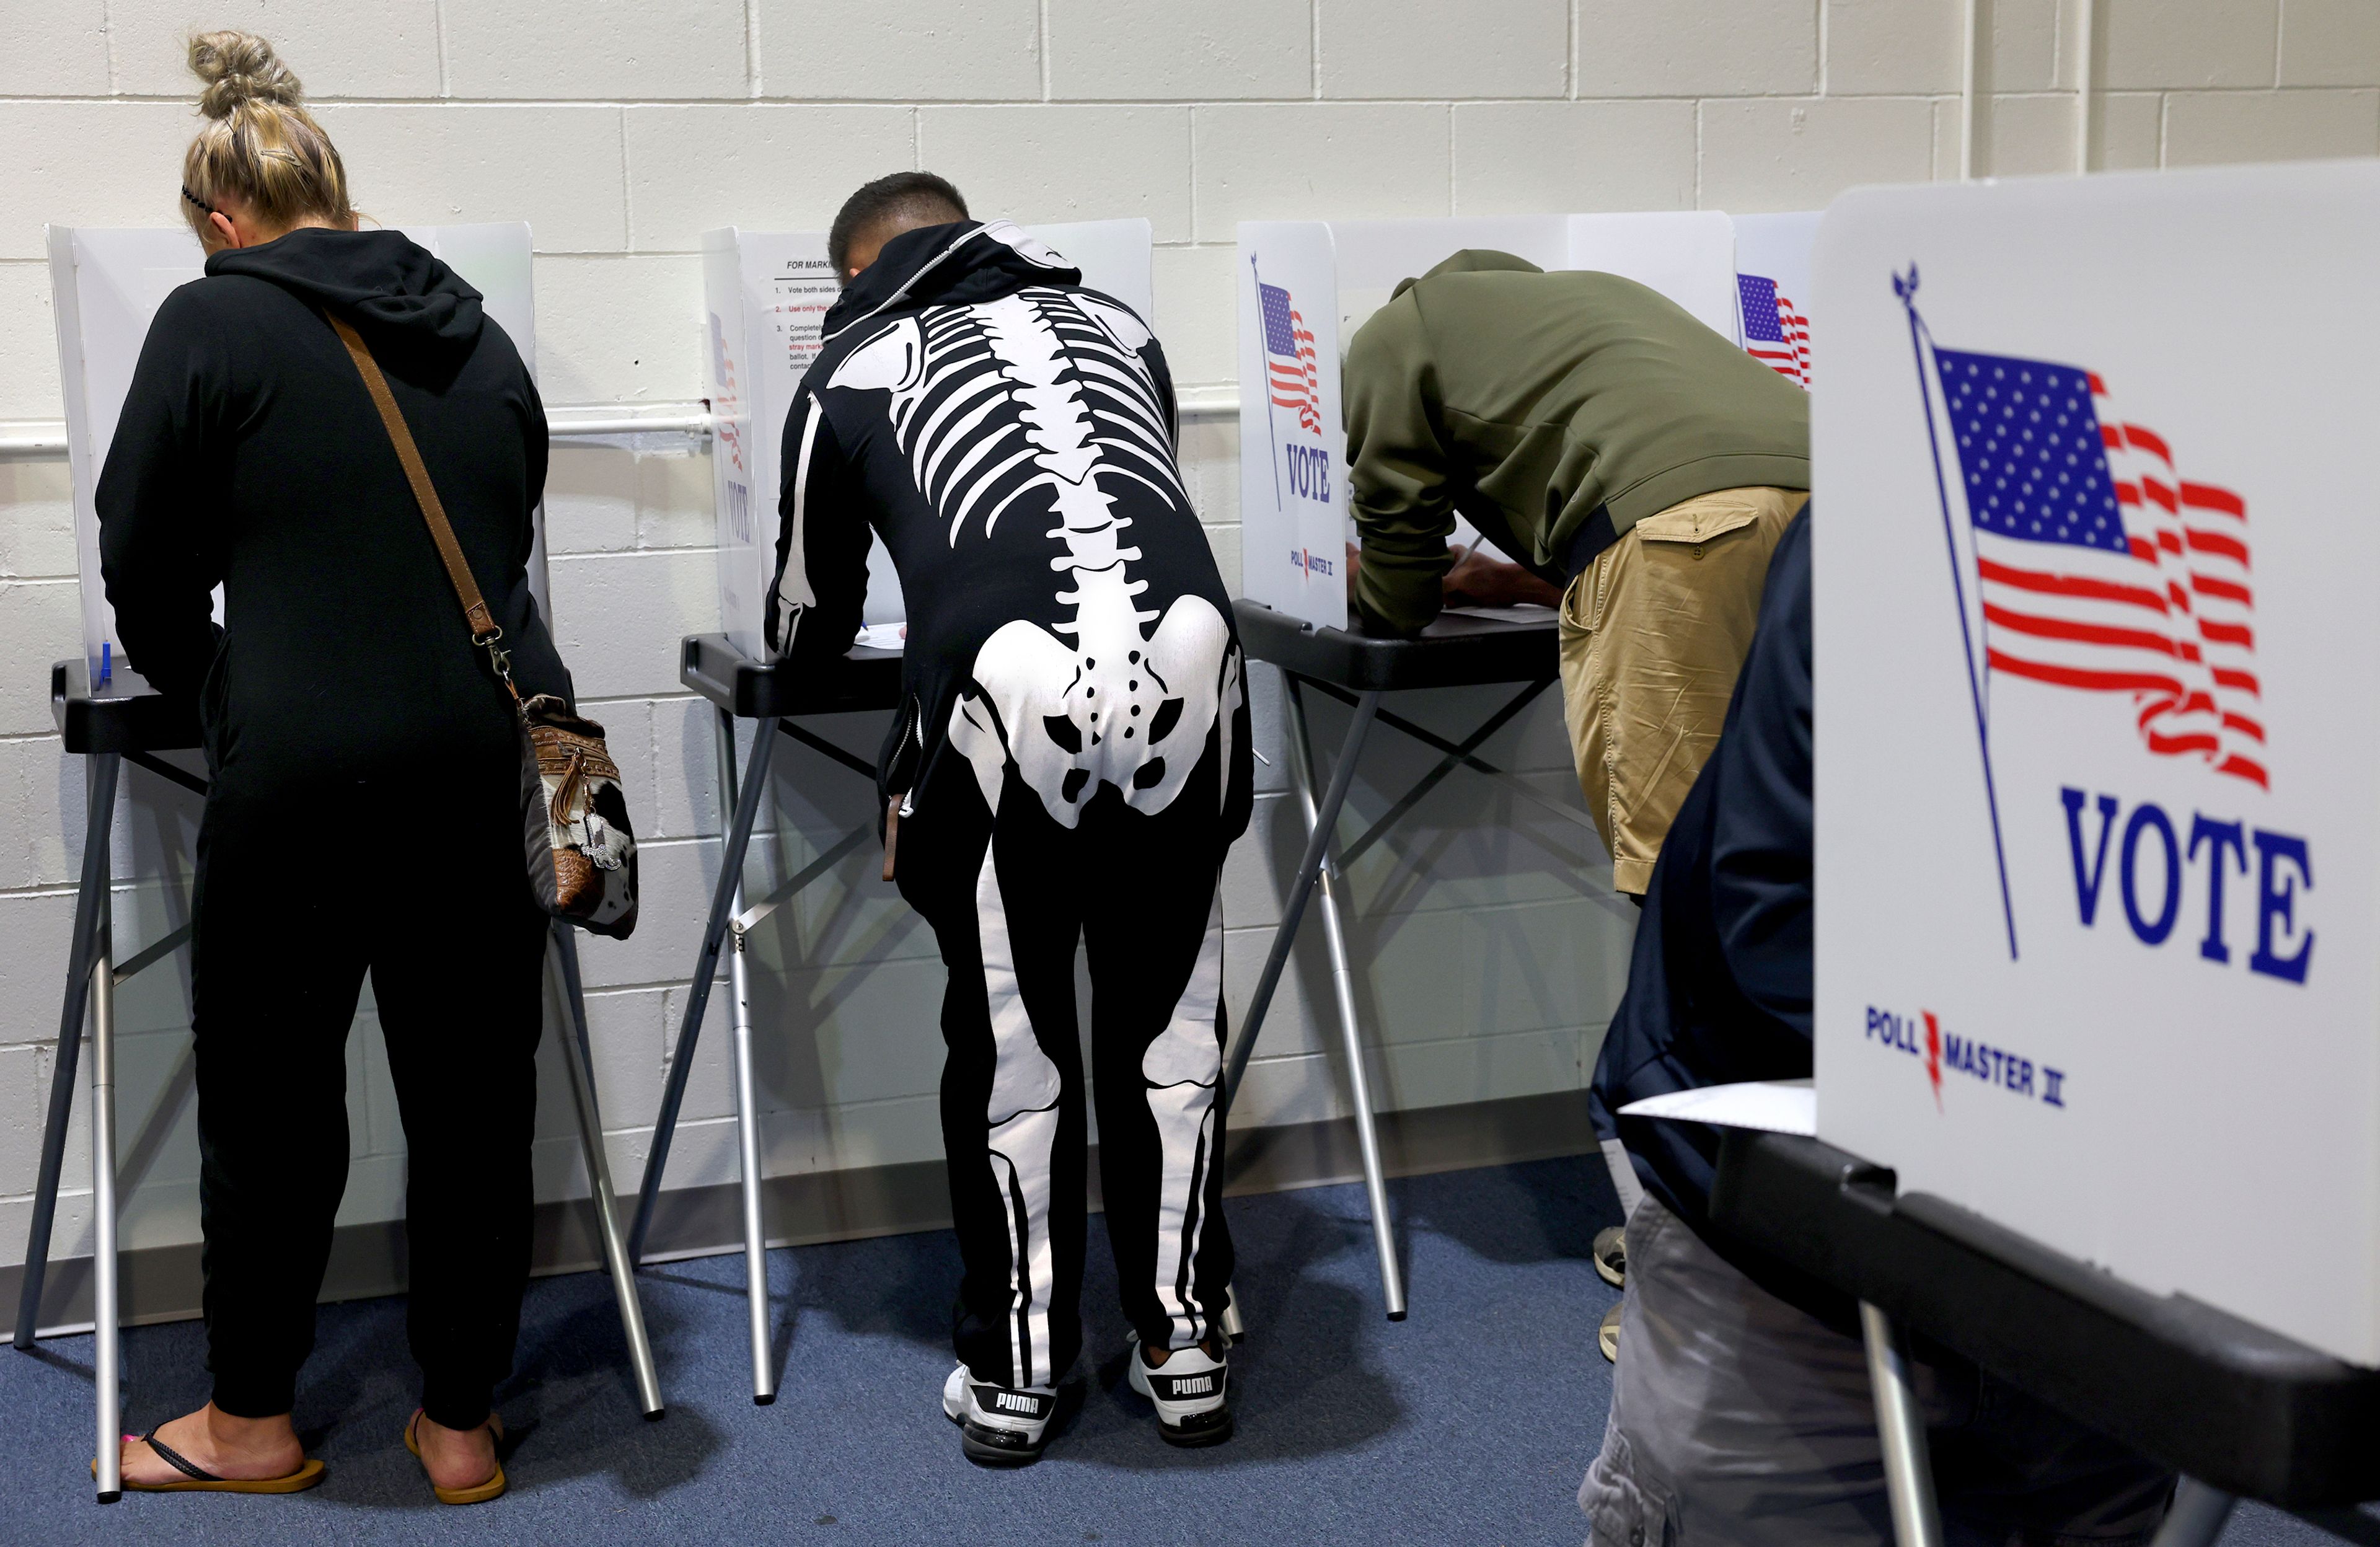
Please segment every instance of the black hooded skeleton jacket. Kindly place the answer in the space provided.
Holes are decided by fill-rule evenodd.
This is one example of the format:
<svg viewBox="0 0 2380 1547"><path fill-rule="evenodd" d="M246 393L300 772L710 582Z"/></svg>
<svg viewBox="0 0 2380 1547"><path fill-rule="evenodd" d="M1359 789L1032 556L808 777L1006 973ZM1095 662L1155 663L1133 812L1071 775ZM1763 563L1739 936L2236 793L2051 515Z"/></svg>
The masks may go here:
<svg viewBox="0 0 2380 1547"><path fill-rule="evenodd" d="M861 614L871 530L887 543L906 599L905 698L879 761L880 792L911 802L953 745L993 791L1008 761L1064 827L1110 784L1132 809L1155 811L1171 804L1219 729L1223 769L1222 838L1245 827L1251 786L1246 700L1230 601L1176 466L1173 387L1159 344L1129 307L1082 286L1079 270L1010 224L965 222L904 233L850 285L823 321L823 348L806 374L784 430L776 577L768 598L769 643L784 659L821 668L850 648Z"/></svg>

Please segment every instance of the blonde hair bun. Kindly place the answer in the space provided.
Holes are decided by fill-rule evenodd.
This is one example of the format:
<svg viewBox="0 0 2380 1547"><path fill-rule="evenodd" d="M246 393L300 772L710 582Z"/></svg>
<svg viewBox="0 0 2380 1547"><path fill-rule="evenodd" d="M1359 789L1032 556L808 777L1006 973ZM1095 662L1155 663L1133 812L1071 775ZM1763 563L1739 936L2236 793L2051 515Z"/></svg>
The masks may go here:
<svg viewBox="0 0 2380 1547"><path fill-rule="evenodd" d="M205 84L199 100L200 111L210 119L225 119L244 106L258 105L297 107L303 99L300 79L283 63L266 39L233 30L192 35L188 44L188 67Z"/></svg>
<svg viewBox="0 0 2380 1547"><path fill-rule="evenodd" d="M193 35L188 42L188 67L205 84L198 103L202 117L183 164L181 214L202 241L210 241L217 206L229 199L240 204L254 231L276 236L305 221L347 229L355 224L343 165L333 142L303 105L301 84L266 40L247 32L225 30Z"/></svg>

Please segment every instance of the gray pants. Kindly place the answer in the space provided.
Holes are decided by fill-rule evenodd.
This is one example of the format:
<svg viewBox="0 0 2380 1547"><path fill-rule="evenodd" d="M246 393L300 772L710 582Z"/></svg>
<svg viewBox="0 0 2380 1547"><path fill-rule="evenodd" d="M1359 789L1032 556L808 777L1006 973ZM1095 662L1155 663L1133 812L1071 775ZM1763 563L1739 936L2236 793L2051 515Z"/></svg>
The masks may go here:
<svg viewBox="0 0 2380 1547"><path fill-rule="evenodd" d="M1890 1541L1891 1531L1873 1401L1862 1346L1763 1290L1711 1250L1686 1224L1648 1196L1627 1221L1627 1284L1612 1404L1602 1445L1578 1495L1592 1523L1591 1547L1790 1547ZM1947 1541L1959 1547L2117 1547L2148 1541L2165 1512L2174 1478L1964 1363L1915 1366L1916 1390L1926 1415Z"/></svg>

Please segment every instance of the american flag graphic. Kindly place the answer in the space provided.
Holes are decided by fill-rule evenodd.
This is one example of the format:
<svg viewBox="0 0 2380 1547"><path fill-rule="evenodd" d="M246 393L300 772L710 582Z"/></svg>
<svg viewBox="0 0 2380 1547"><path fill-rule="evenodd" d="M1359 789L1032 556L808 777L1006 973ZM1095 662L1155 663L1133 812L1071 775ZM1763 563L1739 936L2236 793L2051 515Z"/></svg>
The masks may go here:
<svg viewBox="0 0 2380 1547"><path fill-rule="evenodd" d="M1740 273L1738 281L1746 351L1806 390L1811 382L1808 323L1772 278Z"/></svg>
<svg viewBox="0 0 2380 1547"><path fill-rule="evenodd" d="M2174 449L2163 436L2116 413L2101 376L2078 367L2022 358L1936 348L1923 338L1940 393L1937 449L1956 451L1942 460L1946 500L1963 506L1973 542L1969 638L1980 636L1984 670L2125 701L2150 752L2201 760L2215 772L2268 787L2255 659L2247 508L2239 494L2180 476Z"/></svg>
<svg viewBox="0 0 2380 1547"><path fill-rule="evenodd" d="M1257 282L1269 380L1269 401L1275 408L1294 408L1300 428L1318 437L1322 432L1314 336L1293 306L1288 289Z"/></svg>

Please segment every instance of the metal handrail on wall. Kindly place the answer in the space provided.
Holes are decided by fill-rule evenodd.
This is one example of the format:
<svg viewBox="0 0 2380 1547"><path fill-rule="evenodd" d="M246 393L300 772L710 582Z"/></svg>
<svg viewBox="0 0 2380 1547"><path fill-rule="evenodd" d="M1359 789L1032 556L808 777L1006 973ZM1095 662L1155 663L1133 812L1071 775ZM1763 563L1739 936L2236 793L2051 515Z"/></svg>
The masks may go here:
<svg viewBox="0 0 2380 1547"><path fill-rule="evenodd" d="M552 409L549 413L549 438L557 441L659 434L678 434L705 439L710 434L712 420L706 405L670 406L674 412L638 412L613 406ZM67 429L63 420L0 421L0 459L44 459L64 457L67 452ZM1178 406L1183 418L1214 418L1236 412L1239 401L1236 384L1185 388L1179 396Z"/></svg>

